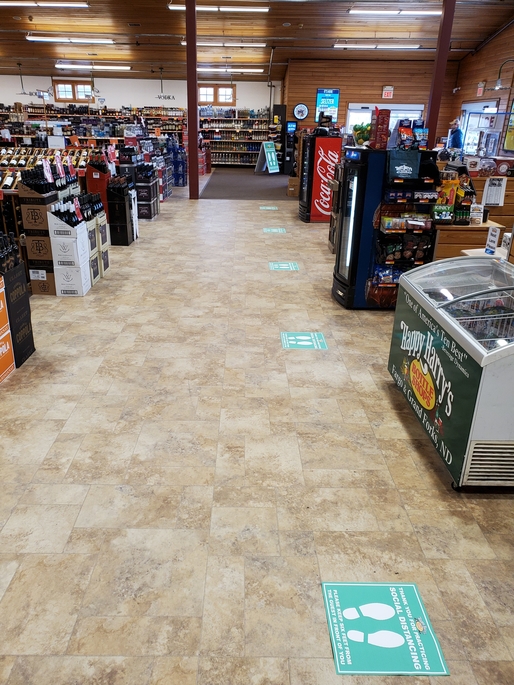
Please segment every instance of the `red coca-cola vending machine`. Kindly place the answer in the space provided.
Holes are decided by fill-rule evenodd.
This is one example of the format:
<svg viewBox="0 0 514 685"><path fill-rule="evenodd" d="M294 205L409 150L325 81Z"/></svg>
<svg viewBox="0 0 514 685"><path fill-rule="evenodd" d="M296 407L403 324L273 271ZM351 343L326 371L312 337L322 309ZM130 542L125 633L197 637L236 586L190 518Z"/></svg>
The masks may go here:
<svg viewBox="0 0 514 685"><path fill-rule="evenodd" d="M334 178L335 166L340 162L342 145L342 138L314 133L304 137L303 152L301 167L301 173L299 203L299 218L305 222L329 222L331 209L331 192L328 182Z"/></svg>

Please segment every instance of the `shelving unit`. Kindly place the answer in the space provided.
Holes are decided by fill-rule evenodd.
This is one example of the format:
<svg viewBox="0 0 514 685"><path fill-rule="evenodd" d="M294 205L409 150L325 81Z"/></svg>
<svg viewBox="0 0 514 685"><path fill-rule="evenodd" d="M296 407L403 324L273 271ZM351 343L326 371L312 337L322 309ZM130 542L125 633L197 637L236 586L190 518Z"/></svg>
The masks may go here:
<svg viewBox="0 0 514 685"><path fill-rule="evenodd" d="M252 166L256 164L262 141L267 140L268 119L244 118L200 118L200 130L204 139L209 142L211 153L212 166L230 165Z"/></svg>

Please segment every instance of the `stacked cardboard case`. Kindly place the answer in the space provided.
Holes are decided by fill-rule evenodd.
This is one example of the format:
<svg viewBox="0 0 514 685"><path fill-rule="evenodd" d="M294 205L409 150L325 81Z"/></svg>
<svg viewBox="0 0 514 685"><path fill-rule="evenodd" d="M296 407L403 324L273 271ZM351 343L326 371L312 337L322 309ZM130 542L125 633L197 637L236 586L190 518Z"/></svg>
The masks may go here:
<svg viewBox="0 0 514 685"><path fill-rule="evenodd" d="M77 296L84 296L90 289L110 267L108 250L110 244L109 229L104 211L88 222L83 221L73 228L53 214L49 214L49 229L54 265L56 295L64 297Z"/></svg>
<svg viewBox="0 0 514 685"><path fill-rule="evenodd" d="M0 382L9 376L15 368L20 367L35 351L32 328L29 294L25 271L25 264L22 262L15 267L6 272L0 279Z"/></svg>

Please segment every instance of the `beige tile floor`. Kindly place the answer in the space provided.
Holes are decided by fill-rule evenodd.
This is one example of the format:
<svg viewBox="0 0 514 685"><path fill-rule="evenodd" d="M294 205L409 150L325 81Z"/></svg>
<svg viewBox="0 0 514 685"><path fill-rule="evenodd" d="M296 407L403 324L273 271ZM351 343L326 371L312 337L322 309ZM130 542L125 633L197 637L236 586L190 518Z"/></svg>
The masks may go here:
<svg viewBox="0 0 514 685"><path fill-rule="evenodd" d="M1 387L0 634L0 685L370 685L404 683L415 685L512 685L514 681L514 496L456 494L442 465L386 371L392 313L345 311L330 298L333 257L327 250L327 225L305 225L297 219L297 203L278 202L278 211L259 210L263 202L190 201L176 193L156 221L142 224L140 241L127 248L112 248L112 272L83 299L32 298L37 353ZM417 582L453 675L448 678L335 677L320 588L322 580ZM323 331L328 351L282 350L280 331ZM299 272L269 272L269 260L298 261ZM287 234L265 234L262 227L285 227Z"/></svg>

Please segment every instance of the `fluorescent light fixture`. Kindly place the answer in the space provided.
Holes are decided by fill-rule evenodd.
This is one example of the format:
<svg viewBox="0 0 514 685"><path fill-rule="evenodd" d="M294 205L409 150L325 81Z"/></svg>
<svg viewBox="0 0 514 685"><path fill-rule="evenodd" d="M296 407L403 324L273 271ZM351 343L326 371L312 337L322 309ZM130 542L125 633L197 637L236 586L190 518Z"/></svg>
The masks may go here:
<svg viewBox="0 0 514 685"><path fill-rule="evenodd" d="M56 63L55 68L66 70L82 70L89 71L93 70L98 71L126 71L131 70L131 66L123 65L103 65L99 64L89 65L74 64L62 63Z"/></svg>
<svg viewBox="0 0 514 685"><path fill-rule="evenodd" d="M350 9L349 14L377 15L399 15L400 11L398 10L370 10Z"/></svg>
<svg viewBox="0 0 514 685"><path fill-rule="evenodd" d="M401 15L412 16L440 16L443 12L440 10L372 10L350 9L348 14L365 15L388 16L397 16Z"/></svg>
<svg viewBox="0 0 514 685"><path fill-rule="evenodd" d="M0 3L0 7L48 7L71 8L88 8L89 4L86 2L74 2L65 0L62 2L27 0L2 0Z"/></svg>
<svg viewBox="0 0 514 685"><path fill-rule="evenodd" d="M389 44L391 45L383 44L379 44L378 46L377 44L377 49L387 49L387 50L391 49L402 50L419 49L421 45L403 45Z"/></svg>
<svg viewBox="0 0 514 685"><path fill-rule="evenodd" d="M253 68L221 67L197 67L197 72L216 72L241 73L261 73L265 70L261 68Z"/></svg>
<svg viewBox="0 0 514 685"><path fill-rule="evenodd" d="M377 45L375 44L370 44L366 45L362 44L359 45L355 44L345 44L340 43L332 45L334 48L345 49L376 49Z"/></svg>
<svg viewBox="0 0 514 685"><path fill-rule="evenodd" d="M224 43L218 43L198 42L196 43L197 47L223 47ZM186 46L188 42L184 41L180 41L182 42L180 43L182 46Z"/></svg>
<svg viewBox="0 0 514 685"><path fill-rule="evenodd" d="M269 12L269 7L258 7L244 6L246 7L240 6L235 5L233 6L220 6L219 9L222 12L257 12L264 13Z"/></svg>
<svg viewBox="0 0 514 685"><path fill-rule="evenodd" d="M196 5L196 11L205 12L218 12L219 10L218 6ZM186 7L185 5L181 5L170 3L167 6L169 10L185 11Z"/></svg>
<svg viewBox="0 0 514 685"><path fill-rule="evenodd" d="M80 8L88 8L89 4L86 2L66 2L68 1L62 2L43 1L39 1L35 3L39 7L57 7Z"/></svg>
<svg viewBox="0 0 514 685"><path fill-rule="evenodd" d="M399 15L414 16L439 16L442 14L442 10L401 10Z"/></svg>
<svg viewBox="0 0 514 685"><path fill-rule="evenodd" d="M74 38L64 37L42 36L27 35L26 38L28 41L37 42L64 43L87 44L114 44L113 39L93 38Z"/></svg>
<svg viewBox="0 0 514 685"><path fill-rule="evenodd" d="M264 48L268 45L265 43L224 43L223 45L224 47L235 48Z"/></svg>
<svg viewBox="0 0 514 685"><path fill-rule="evenodd" d="M197 47L214 47L243 48L247 47L262 48L266 47L266 43L232 43L210 42L196 42ZM182 46L186 46L188 42L184 41L180 41Z"/></svg>

